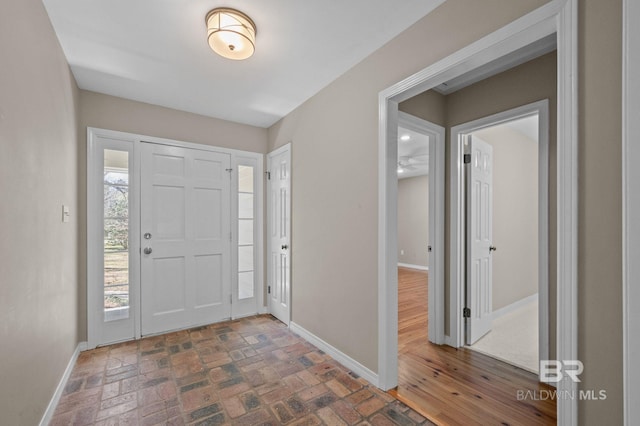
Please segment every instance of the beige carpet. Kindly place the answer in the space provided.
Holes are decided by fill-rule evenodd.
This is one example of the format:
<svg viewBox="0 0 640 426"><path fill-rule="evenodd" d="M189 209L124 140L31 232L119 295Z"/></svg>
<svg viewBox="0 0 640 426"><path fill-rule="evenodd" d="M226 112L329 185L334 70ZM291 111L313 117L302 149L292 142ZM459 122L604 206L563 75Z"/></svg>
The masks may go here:
<svg viewBox="0 0 640 426"><path fill-rule="evenodd" d="M537 300L493 321L493 329L469 348L517 366L537 374L539 369L538 360L538 304Z"/></svg>

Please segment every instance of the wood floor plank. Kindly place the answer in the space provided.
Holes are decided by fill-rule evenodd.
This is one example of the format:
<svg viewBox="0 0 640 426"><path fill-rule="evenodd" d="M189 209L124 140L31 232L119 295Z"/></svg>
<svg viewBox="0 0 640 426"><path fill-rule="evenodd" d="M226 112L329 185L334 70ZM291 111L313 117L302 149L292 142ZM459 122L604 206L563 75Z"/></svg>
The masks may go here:
<svg viewBox="0 0 640 426"><path fill-rule="evenodd" d="M394 393L396 397L434 422L443 425L556 425L556 400L518 400L518 391L553 391L552 387L539 382L535 374L465 348L455 348L431 344L428 340L428 272L399 267L398 272L399 293L398 317L399 385Z"/></svg>

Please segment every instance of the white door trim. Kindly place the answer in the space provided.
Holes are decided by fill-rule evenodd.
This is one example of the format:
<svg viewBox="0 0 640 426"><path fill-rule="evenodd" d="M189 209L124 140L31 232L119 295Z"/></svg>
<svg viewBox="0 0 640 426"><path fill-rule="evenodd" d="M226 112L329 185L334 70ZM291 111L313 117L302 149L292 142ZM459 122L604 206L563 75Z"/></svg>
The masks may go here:
<svg viewBox="0 0 640 426"><path fill-rule="evenodd" d="M430 152L436 151L433 162L430 154L429 178L430 186L435 188L435 194L429 194L429 240L432 250L429 254L429 267L425 268L429 271L428 302L428 337L431 342L438 344L444 343L445 322L444 317L445 290L444 285L444 262L445 254L444 237L445 225L444 221L445 213L445 200L444 196L445 180L445 128L438 125L403 112L398 111L398 125L405 128L430 136L430 140L434 141L434 150L430 147ZM434 204L430 200L435 200Z"/></svg>
<svg viewBox="0 0 640 426"><path fill-rule="evenodd" d="M132 235L140 235L138 206L140 181L140 143L144 141L157 144L230 154L232 167L237 170L237 162L243 159L252 159L256 161L258 174L256 189L256 201L258 208L256 222L261 230L263 225L262 205L263 201L263 174L264 154L150 136L99 128L87 127L87 282L87 317L88 349L95 348L99 343L99 310L96 301L100 296L90 284L101 279L100 254L94 247L101 247L103 237L95 220L101 216L101 208L100 194L95 194L96 177L91 172L96 166L96 139L102 138L128 142L133 145L133 174L131 207L133 216L130 221ZM260 302L264 306L264 297L262 287L264 272L262 234L260 229L256 243L257 255L256 253L257 297L256 313L261 312ZM139 257L140 244L139 237L130 240L130 250L137 255L131 257L131 267L135 283L139 283L140 255ZM135 326L135 340L141 337L139 285L134 285L131 291L131 298L137 301L134 314ZM231 205L237 204L237 193L231 191ZM232 258L236 250L236 244L232 248Z"/></svg>
<svg viewBox="0 0 640 426"><path fill-rule="evenodd" d="M396 183L398 103L476 67L505 55L553 33L558 36L558 212L558 276L557 359L577 359L577 120L577 0L553 0L543 6L436 63L382 91L379 95L379 167L378 298L378 357L379 387L386 390L395 387L398 382L397 353L397 187ZM557 406L558 425L577 425L577 400L560 399ZM577 385L566 378L559 383L558 390L565 392L577 391Z"/></svg>
<svg viewBox="0 0 640 426"><path fill-rule="evenodd" d="M640 257L640 170L637 166L640 162L640 143L638 143L640 131L640 82L637 77L640 73L640 29L635 22L635 18L640 15L640 3L633 0L623 0L623 43L622 66L623 70L622 91L623 109L622 113L623 223L622 235L623 239L623 320L624 410L624 425L633 425L640 416L640 368L634 360L640 352L640 267L637 261Z"/></svg>
<svg viewBox="0 0 640 426"><path fill-rule="evenodd" d="M86 220L87 242L87 272L86 281L87 289L86 293L87 301L86 309L87 325L87 347L90 349L106 342L111 343L117 342L104 337L102 328L103 318L102 292L98 292L97 286L89 284L104 280L102 246L104 237L101 229L103 214L103 192L94 190L98 186L102 186L103 148L128 150L130 154L129 201L129 295L130 299L129 314L133 321L133 338L140 338L140 312L139 308L140 292L140 264L139 219L139 169L138 165L139 149L132 135L96 131L100 129L87 128L87 216ZM101 246L100 250L92 249Z"/></svg>
<svg viewBox="0 0 640 426"><path fill-rule="evenodd" d="M451 201L456 200L456 208L465 208L464 185L463 170L457 165L462 163L464 135L495 125L538 113L538 182L539 192L538 215L539 221L538 234L539 248L538 252L539 336L539 360L549 359L549 313L548 309L549 293L548 271L549 225L548 180L549 170L549 111L548 100L545 99L452 127L450 136L451 145L450 170L458 171L450 174L450 185ZM465 276L464 263L452 260L452 272L454 263L462 269L457 270L455 275L457 279L450 282L451 294L449 309L450 333L446 340L447 345L458 347L464 345L464 322L461 314L464 306ZM456 230L457 239L452 238L450 250L454 253L465 253L466 245L463 226ZM449 219L452 226L457 227L465 224L457 222L458 214L452 205Z"/></svg>

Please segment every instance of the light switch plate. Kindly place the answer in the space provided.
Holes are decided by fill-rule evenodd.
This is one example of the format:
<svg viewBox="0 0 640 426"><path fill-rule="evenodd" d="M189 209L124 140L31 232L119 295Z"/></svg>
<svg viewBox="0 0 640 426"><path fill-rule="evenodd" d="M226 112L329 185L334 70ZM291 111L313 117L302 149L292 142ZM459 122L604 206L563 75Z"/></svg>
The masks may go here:
<svg viewBox="0 0 640 426"><path fill-rule="evenodd" d="M62 206L62 222L64 223L68 223L70 220L70 211L69 206L63 205Z"/></svg>

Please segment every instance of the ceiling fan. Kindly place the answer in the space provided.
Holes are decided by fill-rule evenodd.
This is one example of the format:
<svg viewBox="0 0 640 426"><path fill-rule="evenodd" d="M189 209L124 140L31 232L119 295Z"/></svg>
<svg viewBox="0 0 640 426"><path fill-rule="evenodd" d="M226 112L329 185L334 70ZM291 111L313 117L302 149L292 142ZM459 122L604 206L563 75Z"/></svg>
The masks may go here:
<svg viewBox="0 0 640 426"><path fill-rule="evenodd" d="M407 156L400 156L398 159L398 172L402 173L406 171L415 171L420 169L424 170L428 169L429 162L429 158L428 154L419 154L421 155Z"/></svg>

